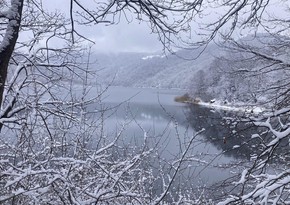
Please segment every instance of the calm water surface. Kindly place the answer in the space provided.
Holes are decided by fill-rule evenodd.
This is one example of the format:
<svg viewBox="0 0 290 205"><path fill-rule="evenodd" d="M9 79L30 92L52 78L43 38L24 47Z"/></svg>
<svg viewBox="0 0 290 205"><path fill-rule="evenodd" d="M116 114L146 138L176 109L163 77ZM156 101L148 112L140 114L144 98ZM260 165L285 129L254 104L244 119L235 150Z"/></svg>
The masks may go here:
<svg viewBox="0 0 290 205"><path fill-rule="evenodd" d="M188 162L186 162L182 175L183 180L186 181L186 186L210 186L215 183L233 176L239 170L239 166L232 166L232 163L236 164L240 161L247 161L250 157L250 153L255 146L255 144L244 143L252 131L248 129L233 127L224 120L225 113L198 106L187 106L189 105L174 102L174 97L186 93L182 90L174 90L143 88L135 88L111 87L103 96L103 106L107 108L115 108L108 112L105 122L104 132L109 136L115 134L125 125L122 136L124 143L128 146L142 146L144 141L144 132L149 139L152 145L158 144L160 151L160 155L163 159L171 162L185 150L191 137L195 135L198 130L206 129L196 137L190 147ZM240 148L233 149L237 144Z"/></svg>

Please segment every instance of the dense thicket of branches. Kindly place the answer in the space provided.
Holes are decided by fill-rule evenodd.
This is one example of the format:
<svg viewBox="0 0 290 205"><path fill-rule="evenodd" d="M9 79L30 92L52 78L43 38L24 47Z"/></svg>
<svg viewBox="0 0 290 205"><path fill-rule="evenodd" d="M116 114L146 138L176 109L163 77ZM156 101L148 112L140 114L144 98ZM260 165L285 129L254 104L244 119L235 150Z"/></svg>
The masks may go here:
<svg viewBox="0 0 290 205"><path fill-rule="evenodd" d="M0 202L10 204L33 204L61 203L66 204L119 203L158 204L165 200L170 201L175 200L181 203L198 203L189 197L180 194L176 197L170 194L170 188L187 155L192 142L196 135L191 138L176 159L169 164L171 172L166 176L160 168L161 192L158 196L152 195L153 191L150 186L153 182L152 170L144 169L147 158L160 148L151 149L145 146L136 154L117 159L113 156L114 149L118 148L117 141L121 135L117 134L115 138L105 138L102 131L103 114L96 120L86 108L87 104L99 102L102 92L89 96L90 75L89 60L79 58L84 50L83 41L90 41L81 31L82 26L105 24L114 24L124 19L130 22L134 19L148 23L166 49L170 51L175 46L204 46L210 41L222 35L228 41L233 34L260 31L280 34L280 41L274 49L274 53L262 48L254 48L236 43L236 47L248 53L252 58L266 62L270 65L260 69L262 73L277 69L287 73L282 81L282 86L276 98L278 107L283 109L269 114L265 117L251 119L255 125L266 127L273 138L270 142L263 141L263 135L258 135L261 139L261 152L254 159L252 167L243 171L240 181L235 184L243 190L235 195L230 195L228 199L220 204L259 203L289 203L289 169L283 165L280 172L271 175L267 173L267 164L275 155L275 151L281 141L289 137L289 118L288 57L286 51L289 47L289 40L281 35L289 33L287 0L275 5L285 9L283 16L276 16L271 12L273 0L245 0L211 1L193 0L189 1L121 0L84 2L72 0L66 6L71 9L68 16L57 11L48 11L40 0L13 0L0 2L0 102L1 106L0 119L1 126L0 167ZM90 146L92 141L97 142L94 148ZM93 112L103 113L101 109ZM267 89L273 89L280 84Z"/></svg>

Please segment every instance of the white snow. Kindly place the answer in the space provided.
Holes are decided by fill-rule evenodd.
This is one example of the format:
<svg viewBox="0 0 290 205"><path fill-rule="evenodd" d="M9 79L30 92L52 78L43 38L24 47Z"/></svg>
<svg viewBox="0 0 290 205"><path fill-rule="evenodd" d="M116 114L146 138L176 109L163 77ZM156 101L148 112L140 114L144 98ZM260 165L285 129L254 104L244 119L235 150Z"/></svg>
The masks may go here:
<svg viewBox="0 0 290 205"><path fill-rule="evenodd" d="M254 134L250 137L253 139L254 138L259 138L261 136L258 134Z"/></svg>
<svg viewBox="0 0 290 205"><path fill-rule="evenodd" d="M243 170L243 172L241 173L241 177L239 181L240 182L234 182L235 185L241 184L245 183L246 179L246 176L248 172L248 169L247 169Z"/></svg>
<svg viewBox="0 0 290 205"><path fill-rule="evenodd" d="M164 55L150 55L142 57L142 60L146 60L154 58L163 58L166 56Z"/></svg>
<svg viewBox="0 0 290 205"><path fill-rule="evenodd" d="M265 111L265 109L261 107L255 106L237 106L229 104L225 105L224 105L219 101L217 101L213 103L209 102L199 102L194 104L196 104L204 106L211 108L228 111L241 112L256 114L259 114Z"/></svg>

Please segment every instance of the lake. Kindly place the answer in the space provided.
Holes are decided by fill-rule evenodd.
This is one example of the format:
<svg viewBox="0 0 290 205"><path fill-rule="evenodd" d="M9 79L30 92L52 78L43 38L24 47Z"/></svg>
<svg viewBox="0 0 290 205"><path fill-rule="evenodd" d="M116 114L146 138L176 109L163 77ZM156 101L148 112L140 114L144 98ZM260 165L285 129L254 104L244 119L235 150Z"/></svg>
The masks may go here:
<svg viewBox="0 0 290 205"><path fill-rule="evenodd" d="M179 157L189 145L190 139L192 141L188 150L187 156L183 163L182 170L178 176L178 184L174 185L177 187L182 185L183 188L189 190L198 189L201 187L208 187L213 188L217 183L234 176L239 173L250 159L255 149L255 141L251 141L247 140L255 130L256 128L236 124L231 122L231 117L236 113L227 113L196 105L188 105L175 102L174 97L184 94L185 90L172 90L149 88L136 88L110 87L103 95L101 104L102 108L108 110L105 115L104 126L103 131L106 136L115 136L119 131L123 129L122 136L122 143L131 151L139 147L144 146L144 135L148 140L148 146L153 146L158 147L158 154L153 156L148 166L154 167L158 163L157 158L167 163L171 163ZM197 132L203 130L205 130L193 138Z"/></svg>
<svg viewBox="0 0 290 205"><path fill-rule="evenodd" d="M239 175L245 167L249 167L253 156L259 151L259 141L251 137L253 133L257 133L257 128L245 123L237 123L235 119L239 114L210 109L204 106L183 104L175 102L173 98L185 94L185 90L172 90L153 88L137 88L109 87L101 96L98 88L94 86L84 86L91 92L85 92L77 83L73 89L76 93L78 100L84 93L84 99L90 103L77 103L73 110L69 110L77 120L71 120L71 118L51 118L46 121L55 135L45 135L46 127L39 120L35 130L37 137L18 143L24 138L6 134L7 144L14 144L20 147L13 156L10 146L2 148L2 153L15 162L22 164L24 160L24 168L29 167L32 162L26 158L40 159L45 165L63 173L63 167L68 166L70 171L72 167L70 163L75 163L74 170L69 172L68 180L75 177L75 182L72 187L78 186L83 187L84 183L90 183L93 179L92 190L97 191L100 183L104 190L116 188L117 195L120 190L129 190L145 196L146 202L163 196L162 201L171 203L180 199L198 200L202 204L202 199L211 199L215 202L222 200L229 193L233 193L233 181L238 181ZM25 142L32 148L33 154L27 149L21 148ZM47 180L50 181L51 175L47 173ZM165 189L166 195L162 195ZM119 190L119 186L124 187Z"/></svg>

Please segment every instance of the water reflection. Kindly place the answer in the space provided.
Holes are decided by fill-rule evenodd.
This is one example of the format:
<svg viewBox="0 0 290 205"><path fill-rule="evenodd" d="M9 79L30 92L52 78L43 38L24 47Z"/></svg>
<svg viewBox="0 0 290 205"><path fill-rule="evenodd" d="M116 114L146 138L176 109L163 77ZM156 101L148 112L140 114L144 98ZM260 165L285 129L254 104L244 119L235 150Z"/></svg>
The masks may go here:
<svg viewBox="0 0 290 205"><path fill-rule="evenodd" d="M129 147L140 146L144 146L143 142L144 130L149 140L149 146L158 146L158 153L152 157L150 166L156 166L161 158L165 162L170 163L177 159L189 145L189 141L201 127L207 129L203 133L195 137L191 145L186 158L182 166L182 173L178 177L178 182L175 187L183 186L183 189L191 187L191 189L201 186L209 185L221 180L225 179L231 176L230 170L221 169L221 164L228 164L236 160L231 156L222 154L220 150L216 148L206 136L213 130L207 131L208 127L204 125L201 120L196 128L194 118L189 118L198 114L192 114L190 109L186 106L152 104L130 103L126 103L121 106L113 113L109 113L110 117L106 121L106 128L107 132L112 132L112 127L120 126L127 122L131 122L126 124L126 128L123 133L123 144ZM115 107L114 103L105 104L110 107ZM170 171L170 167L166 168Z"/></svg>
<svg viewBox="0 0 290 205"><path fill-rule="evenodd" d="M191 105L188 107L187 118L189 121L191 126L196 130L203 128L205 128L204 136L207 141L223 152L224 155L233 157L237 159L245 159L250 160L252 155L259 153L259 148L260 140L257 138L252 138L252 135L256 133L261 133L263 129L259 129L250 122L237 122L238 113L234 112L227 112L220 110L215 110L207 108L202 106L195 105Z"/></svg>
<svg viewBox="0 0 290 205"><path fill-rule="evenodd" d="M88 110L92 111L105 109L105 113L93 113L100 119L102 114L104 118L103 125L103 131L107 138L114 136L124 127L124 129L112 156L117 159L121 157L132 156L144 147L151 147L155 148L154 152L143 162L144 169L151 169L156 177L154 184L147 185L153 194L159 194L162 189L162 178L160 174L169 175L174 172L177 161L181 156L184 151L190 145L187 155L183 160L183 163L171 189L172 193L177 193L180 191L191 193L197 193L200 187L211 187L213 192L208 192L213 199L218 193L222 194L232 188L231 180L237 180L237 178L231 178L239 175L246 166L250 166L249 162L255 154L259 154L262 140L266 141L272 137L265 132L265 136L261 134L266 130L256 128L250 123L236 122L237 113L214 110L205 107L193 105L186 105L174 103L173 99L177 94L169 91L163 92L148 89L143 94L142 89L138 90L131 90L127 93L125 88L115 88L112 97L108 94L103 104L88 106ZM203 129L205 130L193 139L191 145L189 143L196 132ZM252 134L260 133L260 134L261 138L252 138ZM223 186L214 186L221 182ZM119 145L123 149L118 149ZM118 95L121 94L120 100Z"/></svg>
<svg viewBox="0 0 290 205"><path fill-rule="evenodd" d="M259 155L273 138L271 133L265 128L254 126L252 122L246 119L243 113L231 112L227 112L220 110L215 110L196 105L188 106L186 117L195 131L201 128L205 128L204 137L207 141L218 149L222 151L223 155L233 157L236 159L244 160L246 162L253 160ZM275 151L277 155L272 158L274 159L268 162L273 163L284 163L284 159L281 159L281 155L288 155L288 149L284 149L289 146L289 142L286 138L281 140ZM273 127L275 127L275 123L276 122L272 121ZM279 123L277 120L276 125Z"/></svg>
<svg viewBox="0 0 290 205"><path fill-rule="evenodd" d="M236 123L230 119L235 118L237 113L233 113L213 110L201 106L187 105L174 103L173 99L177 94L169 91L163 92L147 89L145 93L142 93L142 89L138 90L130 90L130 95L121 88L122 92L114 88L113 97L108 96L101 107L106 108L104 126L104 133L108 136L113 136L125 125L122 135L118 143L121 147L126 147L125 152L116 148L114 157L120 157L128 155L133 155L138 152L138 148L146 146L155 148L155 152L144 163L144 167L153 170L156 176L158 176L162 167L163 174L171 174L174 170L174 164L188 146L191 139L199 130L204 129L204 131L193 139L179 172L172 187L172 192L176 194L179 190L195 193L200 186L205 187L214 187L213 185L234 176L238 175L254 154L259 152L261 140L258 138L252 138L251 135L264 130L259 130L250 123ZM154 186L153 184L155 194L161 192L161 178L157 177ZM122 102L118 101L118 93L122 94ZM89 108L92 111L97 108L93 106ZM145 134L147 139L146 144L144 142ZM123 100L126 96L130 100ZM225 185L218 189L225 188Z"/></svg>

